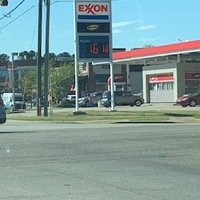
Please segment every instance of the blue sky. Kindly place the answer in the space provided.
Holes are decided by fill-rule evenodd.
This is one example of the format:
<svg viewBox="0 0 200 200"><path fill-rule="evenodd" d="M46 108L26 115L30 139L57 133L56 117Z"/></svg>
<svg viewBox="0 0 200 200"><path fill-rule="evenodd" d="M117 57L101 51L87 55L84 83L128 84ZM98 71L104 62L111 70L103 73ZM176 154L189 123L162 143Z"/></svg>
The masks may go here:
<svg viewBox="0 0 200 200"><path fill-rule="evenodd" d="M142 47L150 44L155 46L179 42L183 41L200 39L200 0L192 0L188 1L184 0L112 0L112 12L113 42L113 48L124 48L129 49ZM32 50L37 51L38 5L38 0L8 0L10 5L6 7L0 6L0 54L5 53L10 56L12 52L19 52ZM64 52L74 53L74 11L73 0L51 0L50 37L50 52L57 54ZM46 13L44 5L43 10L43 47L42 54L46 53L45 52L44 48L45 44L45 19ZM20 3L21 3L14 11L13 9Z"/></svg>

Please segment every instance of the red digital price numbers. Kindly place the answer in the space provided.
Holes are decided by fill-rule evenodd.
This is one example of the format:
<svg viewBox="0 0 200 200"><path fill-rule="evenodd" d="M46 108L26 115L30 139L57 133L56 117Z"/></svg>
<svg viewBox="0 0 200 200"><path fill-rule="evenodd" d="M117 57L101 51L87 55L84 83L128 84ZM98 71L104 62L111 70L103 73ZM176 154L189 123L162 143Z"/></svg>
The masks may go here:
<svg viewBox="0 0 200 200"><path fill-rule="evenodd" d="M104 43L90 43L89 46L89 52L92 54L108 54L109 52L109 45Z"/></svg>

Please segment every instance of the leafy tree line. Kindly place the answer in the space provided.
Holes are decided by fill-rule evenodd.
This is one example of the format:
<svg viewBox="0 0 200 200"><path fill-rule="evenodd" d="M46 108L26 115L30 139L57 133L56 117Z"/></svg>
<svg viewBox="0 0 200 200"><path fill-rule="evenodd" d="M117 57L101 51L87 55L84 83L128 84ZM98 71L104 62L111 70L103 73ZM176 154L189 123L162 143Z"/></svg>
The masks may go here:
<svg viewBox="0 0 200 200"><path fill-rule="evenodd" d="M22 59L29 60L33 60L37 58L37 53L35 51L31 50L32 51L27 52L29 51L24 51L19 53L18 56ZM56 55L55 53L49 53L49 59L52 60L52 59L55 60L60 57L68 58L72 57L73 59L74 55L71 55L67 52L62 52L64 53L60 53ZM0 53L0 64L3 64L9 61L11 61L11 56L10 56L6 54L2 53L1 55ZM45 55L43 55L43 58L45 58Z"/></svg>
<svg viewBox="0 0 200 200"><path fill-rule="evenodd" d="M71 86L74 82L75 76L75 70L74 61L59 62L59 66L57 65L56 58L60 57L61 58L73 58L74 56L66 52L64 52L57 55L53 53L50 53L49 56L50 61L49 66L49 90L52 96L59 100L66 96L67 94L70 90ZM19 88L15 91L19 91L33 98L37 97L37 82L38 74L37 69L26 69L16 81L17 81ZM24 51L20 53L19 52L19 56L23 59L30 60L37 59L36 54L34 51L26 52L28 51ZM10 58L8 55L4 54L0 54L0 64L8 62ZM42 91L44 91L44 80L45 68L45 64L43 64L42 67L42 75L41 73L42 81ZM44 55L43 59L46 56Z"/></svg>
<svg viewBox="0 0 200 200"><path fill-rule="evenodd" d="M49 73L49 91L52 97L53 97L58 100L60 100L64 97L66 97L67 93L69 93L71 86L74 82L75 75L75 71L74 62L67 63L63 63L57 67L55 67L55 61L51 60L49 67L50 68ZM26 96L30 96L33 98L37 97L37 70L31 69L33 70L25 70L22 74L21 78L18 79L20 87L21 85L21 90ZM44 83L45 65L43 65L42 68L42 85L42 91L44 91Z"/></svg>

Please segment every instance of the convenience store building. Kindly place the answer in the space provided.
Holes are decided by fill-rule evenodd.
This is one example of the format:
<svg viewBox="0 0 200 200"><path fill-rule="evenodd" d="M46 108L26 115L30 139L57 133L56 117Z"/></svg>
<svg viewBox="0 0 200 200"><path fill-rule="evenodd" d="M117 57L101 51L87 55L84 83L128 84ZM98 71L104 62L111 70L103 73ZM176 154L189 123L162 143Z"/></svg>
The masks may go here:
<svg viewBox="0 0 200 200"><path fill-rule="evenodd" d="M126 51L117 52L113 53L113 60L114 66L120 66L126 69L126 84L132 86L133 93L137 93L141 89L146 103L157 102L175 102L178 97L186 93L193 92L200 89L200 40L192 40L194 41L189 41L159 46L142 48L138 49L134 49ZM142 70L134 70L134 67L138 69L138 66L142 66Z"/></svg>

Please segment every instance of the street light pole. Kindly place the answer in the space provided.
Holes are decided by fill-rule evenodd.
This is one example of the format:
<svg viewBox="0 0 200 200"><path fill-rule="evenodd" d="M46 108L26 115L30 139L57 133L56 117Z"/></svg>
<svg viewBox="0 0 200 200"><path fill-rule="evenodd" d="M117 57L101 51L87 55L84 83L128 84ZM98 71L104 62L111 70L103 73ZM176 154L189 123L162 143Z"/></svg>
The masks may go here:
<svg viewBox="0 0 200 200"><path fill-rule="evenodd" d="M14 56L17 56L19 54L17 53L12 53L12 85L13 99L13 106L12 110L15 111L16 110L15 97L15 85L14 72L15 71L14 67L15 69L14 64Z"/></svg>

